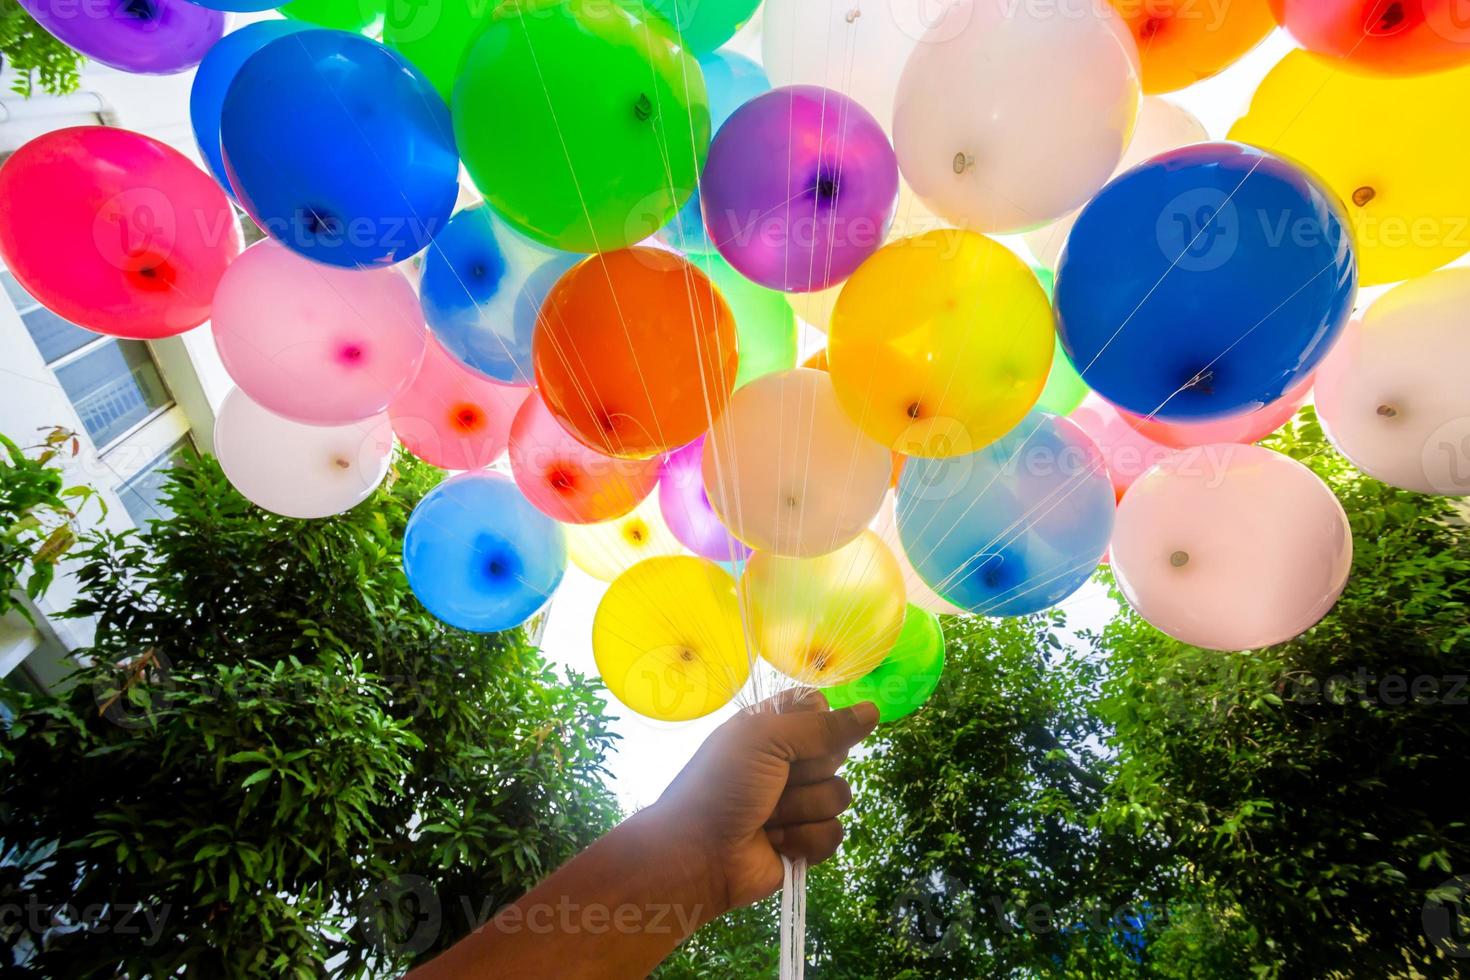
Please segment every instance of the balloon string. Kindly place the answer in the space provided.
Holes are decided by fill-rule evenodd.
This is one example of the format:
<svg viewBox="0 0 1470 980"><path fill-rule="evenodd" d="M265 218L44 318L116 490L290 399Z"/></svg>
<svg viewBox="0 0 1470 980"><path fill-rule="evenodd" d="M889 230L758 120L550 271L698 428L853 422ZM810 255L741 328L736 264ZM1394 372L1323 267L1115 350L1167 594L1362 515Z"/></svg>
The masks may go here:
<svg viewBox="0 0 1470 980"><path fill-rule="evenodd" d="M792 859L782 855L783 880L779 929L779 980L803 980L805 961L805 930L807 890L807 863L805 859Z"/></svg>

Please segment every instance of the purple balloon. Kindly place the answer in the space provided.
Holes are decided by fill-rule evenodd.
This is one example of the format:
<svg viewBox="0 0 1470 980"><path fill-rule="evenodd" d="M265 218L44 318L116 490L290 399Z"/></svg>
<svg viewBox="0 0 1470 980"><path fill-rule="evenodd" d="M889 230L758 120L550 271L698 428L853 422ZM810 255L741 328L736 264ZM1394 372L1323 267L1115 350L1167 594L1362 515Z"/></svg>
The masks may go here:
<svg viewBox="0 0 1470 980"><path fill-rule="evenodd" d="M702 455L705 438L703 434L693 442L667 455L661 465L658 489L661 512L667 525L678 540L697 555L724 563L743 560L751 554L751 549L730 535L712 509L704 485L702 470Z"/></svg>
<svg viewBox="0 0 1470 980"><path fill-rule="evenodd" d="M21 4L45 30L76 51L100 63L126 72L148 74L172 74L197 65L213 44L224 35L225 13L182 0L20 0Z"/></svg>
<svg viewBox="0 0 1470 980"><path fill-rule="evenodd" d="M791 86L772 90L745 103L721 126L711 146L699 189L706 228L719 253L745 277L769 288L792 292L817 291L845 279L883 243L896 206L899 170L892 147L878 122L860 104L835 91L815 86Z"/></svg>

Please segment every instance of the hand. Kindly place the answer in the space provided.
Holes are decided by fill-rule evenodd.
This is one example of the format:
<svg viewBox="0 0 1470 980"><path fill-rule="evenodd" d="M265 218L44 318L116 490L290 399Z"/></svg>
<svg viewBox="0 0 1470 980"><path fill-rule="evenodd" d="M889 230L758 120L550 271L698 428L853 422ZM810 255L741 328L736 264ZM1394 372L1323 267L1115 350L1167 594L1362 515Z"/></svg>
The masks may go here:
<svg viewBox="0 0 1470 980"><path fill-rule="evenodd" d="M836 774L851 748L869 734L878 722L878 709L868 702L833 712L818 691L795 691L776 697L727 721L709 737L650 811L669 840L686 844L686 854L705 860L716 913L750 904L775 892L783 883L782 855L816 864L834 854L844 835L837 817L852 801L848 783Z"/></svg>

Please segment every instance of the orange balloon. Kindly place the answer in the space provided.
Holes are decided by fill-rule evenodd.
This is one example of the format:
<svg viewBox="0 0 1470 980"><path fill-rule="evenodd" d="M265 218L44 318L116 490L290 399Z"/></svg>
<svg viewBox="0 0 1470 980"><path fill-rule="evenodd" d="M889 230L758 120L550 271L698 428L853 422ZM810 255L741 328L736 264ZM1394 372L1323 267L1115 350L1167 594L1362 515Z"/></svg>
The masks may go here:
<svg viewBox="0 0 1470 980"><path fill-rule="evenodd" d="M802 367L827 372L829 368L827 350L825 347L813 353L803 362ZM892 463L891 468L890 487L896 490L900 480L906 458L903 454L896 452L891 452Z"/></svg>
<svg viewBox="0 0 1470 980"><path fill-rule="evenodd" d="M1246 54L1277 25L1268 0L1232 0L1223 4L1204 3L1199 0L1110 0L1136 41L1140 59L1144 94L1172 92L1216 74Z"/></svg>
<svg viewBox="0 0 1470 980"><path fill-rule="evenodd" d="M608 456L648 459L694 441L724 408L734 384L738 361L735 320L723 297L702 272L676 254L647 246L589 256L562 276L543 303L533 339L534 373L544 402L564 428L585 445Z"/></svg>

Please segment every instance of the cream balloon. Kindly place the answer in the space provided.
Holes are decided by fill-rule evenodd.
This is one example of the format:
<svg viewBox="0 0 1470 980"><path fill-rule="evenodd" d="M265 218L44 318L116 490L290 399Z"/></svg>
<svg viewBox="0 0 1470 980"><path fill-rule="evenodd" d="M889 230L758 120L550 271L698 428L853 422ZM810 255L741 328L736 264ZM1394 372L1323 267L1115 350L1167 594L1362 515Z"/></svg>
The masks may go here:
<svg viewBox="0 0 1470 980"><path fill-rule="evenodd" d="M346 511L368 497L386 475L394 444L393 431L387 413L354 423L332 426L306 425L274 415L236 388L227 393L216 416L213 437L215 452L228 480L243 496L262 508L287 517L305 519L326 517Z"/></svg>
<svg viewBox="0 0 1470 980"><path fill-rule="evenodd" d="M616 519L592 524L569 524L565 526L568 556L573 563L593 577L610 583L625 571L644 559L681 554L685 550L663 520L657 495L648 497L630 513Z"/></svg>
<svg viewBox="0 0 1470 980"><path fill-rule="evenodd" d="M828 372L799 368L763 376L735 391L725 412L715 421L705 445L702 467L707 495L719 519L739 539L754 548L785 556L810 557L833 551L860 535L877 513L890 480L892 463L889 451L863 434L842 409Z"/></svg>
<svg viewBox="0 0 1470 980"><path fill-rule="evenodd" d="M1391 289L1369 307L1362 321L1352 323L1318 370L1314 396L1319 418L1331 442L1358 468L1387 484L1423 493L1459 496L1470 495L1470 386L1464 375L1470 363L1470 269L1456 268L1434 272Z"/></svg>
<svg viewBox="0 0 1470 980"><path fill-rule="evenodd" d="M1133 135L1113 177L1164 151L1209 139L1202 123L1186 109L1160 97L1145 97L1142 102ZM1048 268L1055 268L1060 253L1078 213L1074 211L1060 219L1026 234L1024 240L1038 262Z"/></svg>
<svg viewBox="0 0 1470 980"><path fill-rule="evenodd" d="M895 495L891 490L885 496L879 513L870 527L891 551L901 570L908 602L931 613L955 615L967 612L942 597L927 585L913 568L903 548L898 532L896 516Z"/></svg>
<svg viewBox="0 0 1470 980"><path fill-rule="evenodd" d="M1352 562L1353 543L1345 512L1333 493L1311 470L1291 458L1254 445L1214 444L1175 453L1134 482L1118 508L1111 548L1111 561L1119 586L1134 609L1157 629L1183 642L1210 649L1245 650L1285 642L1311 628L1331 609L1345 586Z"/></svg>
<svg viewBox="0 0 1470 980"><path fill-rule="evenodd" d="M1134 41L1112 6L1092 0L1058 0L1045 4L1018 4L1005 0L960 0L916 47L900 78L894 105L893 138L903 177L932 211L962 229L990 232L1024 231L1060 217L1082 206L1114 172L1131 137L1140 101L1140 73Z"/></svg>

